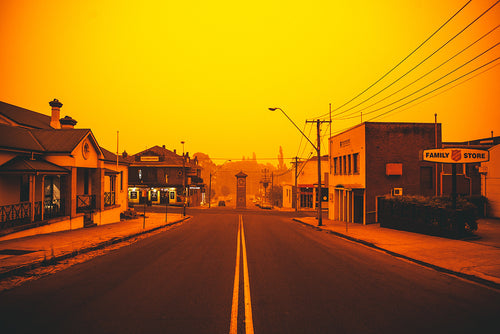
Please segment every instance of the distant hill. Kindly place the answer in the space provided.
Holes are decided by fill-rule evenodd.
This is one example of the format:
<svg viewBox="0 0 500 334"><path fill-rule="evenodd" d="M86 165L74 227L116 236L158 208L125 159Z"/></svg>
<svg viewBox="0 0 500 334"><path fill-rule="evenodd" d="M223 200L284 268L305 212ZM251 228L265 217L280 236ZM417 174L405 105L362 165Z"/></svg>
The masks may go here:
<svg viewBox="0 0 500 334"><path fill-rule="evenodd" d="M199 164L202 168L202 177L208 189L210 177L210 173L212 173L212 186L214 198L221 196L227 197L231 196L235 200L236 188L236 179L235 175L241 171L248 175L247 180L247 197L252 198L259 195L259 190L262 186L262 183L266 178L269 183L267 190L269 191L271 186L272 176L274 173L274 185L278 185L282 183L293 183L293 172L286 173L286 166L282 164L282 169L278 171L278 167L268 163L264 164L257 161L254 154L253 159L249 159L234 161L230 161L216 165L207 154L198 152L192 156L198 158Z"/></svg>

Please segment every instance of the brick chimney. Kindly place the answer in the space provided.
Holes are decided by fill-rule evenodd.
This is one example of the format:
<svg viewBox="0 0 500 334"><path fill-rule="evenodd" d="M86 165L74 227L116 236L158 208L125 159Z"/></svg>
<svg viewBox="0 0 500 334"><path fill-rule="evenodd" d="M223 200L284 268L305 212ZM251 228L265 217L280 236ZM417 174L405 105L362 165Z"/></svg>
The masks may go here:
<svg viewBox="0 0 500 334"><path fill-rule="evenodd" d="M77 122L77 121L72 118L69 116L65 116L65 117L60 119L59 121L62 129L73 129Z"/></svg>
<svg viewBox="0 0 500 334"><path fill-rule="evenodd" d="M63 104L56 99L53 99L55 100L49 102L49 106L50 105L52 109L51 116L50 126L55 129L60 129L61 127L60 120L59 122L60 116L60 108L61 108Z"/></svg>

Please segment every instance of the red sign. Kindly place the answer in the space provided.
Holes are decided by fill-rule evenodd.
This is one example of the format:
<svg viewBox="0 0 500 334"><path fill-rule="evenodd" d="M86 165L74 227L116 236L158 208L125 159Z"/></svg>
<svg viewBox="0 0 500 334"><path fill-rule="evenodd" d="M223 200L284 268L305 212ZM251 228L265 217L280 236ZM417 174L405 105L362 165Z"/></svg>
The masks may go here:
<svg viewBox="0 0 500 334"><path fill-rule="evenodd" d="M457 161L461 160L462 157L461 150L452 150L451 153L451 158L453 161Z"/></svg>

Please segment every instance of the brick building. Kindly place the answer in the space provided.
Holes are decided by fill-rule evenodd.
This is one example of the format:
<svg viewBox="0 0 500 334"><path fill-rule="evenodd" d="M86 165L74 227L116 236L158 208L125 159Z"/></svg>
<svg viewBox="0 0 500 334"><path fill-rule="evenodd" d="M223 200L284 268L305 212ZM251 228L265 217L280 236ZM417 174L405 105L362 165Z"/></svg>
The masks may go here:
<svg viewBox="0 0 500 334"><path fill-rule="evenodd" d="M420 161L420 150L437 147L441 147L441 123L400 123L366 122L330 138L329 145L331 164L329 188L329 219L367 224L376 222L376 197L392 194L419 195L432 196L439 192L436 174L436 164Z"/></svg>
<svg viewBox="0 0 500 334"><path fill-rule="evenodd" d="M187 152L184 156L176 154L176 150L171 151L162 146L155 146L135 154L125 157L125 160L129 162L129 187L128 192L130 205L148 202L154 204L159 204L168 203L172 205L182 205L185 200L188 206L198 206L203 202L204 186L201 176L201 166L199 166L197 158L191 159Z"/></svg>

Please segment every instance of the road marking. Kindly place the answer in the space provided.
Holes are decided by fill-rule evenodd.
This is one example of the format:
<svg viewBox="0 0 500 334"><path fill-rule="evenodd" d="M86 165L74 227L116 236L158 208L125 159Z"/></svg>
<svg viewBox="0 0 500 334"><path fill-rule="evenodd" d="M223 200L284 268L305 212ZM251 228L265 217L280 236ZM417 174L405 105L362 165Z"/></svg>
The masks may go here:
<svg viewBox="0 0 500 334"><path fill-rule="evenodd" d="M254 332L251 303L250 292L250 288L246 250L246 244L244 234L243 220L242 215L239 215L237 241L236 261L235 270L235 276L234 280L232 304L231 311L230 334L237 334L239 293L240 273L240 252L243 256L243 280L244 289L243 293L244 297L245 317L245 334L253 334Z"/></svg>
<svg viewBox="0 0 500 334"><path fill-rule="evenodd" d="M231 311L230 334L237 334L237 322L238 310L239 288L239 283L240 261L240 237L241 233L240 226L240 221L238 225L237 244L236 259L235 274L233 291L232 306Z"/></svg>
<svg viewBox="0 0 500 334"><path fill-rule="evenodd" d="M251 301L250 292L250 285L249 280L247 259L245 238L244 233L243 220L240 214L241 230L242 247L243 259L244 285L245 309L245 334L253 334L254 332L252 313Z"/></svg>

